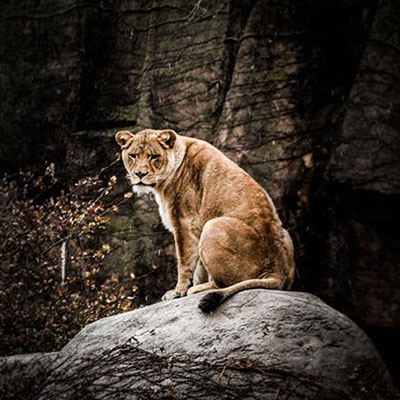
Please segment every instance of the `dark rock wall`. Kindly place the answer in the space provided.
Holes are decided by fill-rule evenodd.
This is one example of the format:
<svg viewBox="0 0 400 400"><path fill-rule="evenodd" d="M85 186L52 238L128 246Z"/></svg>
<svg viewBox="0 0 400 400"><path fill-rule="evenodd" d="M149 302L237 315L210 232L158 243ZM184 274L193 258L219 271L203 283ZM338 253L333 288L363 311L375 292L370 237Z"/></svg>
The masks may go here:
<svg viewBox="0 0 400 400"><path fill-rule="evenodd" d="M331 180L335 182L338 207L342 220L338 228L344 237L350 237L348 243L336 243L331 246L332 253L346 252L350 273L347 284L350 288L348 301L354 313L372 325L388 326L400 324L400 316L397 306L400 302L399 286L395 278L399 271L398 255L399 243L399 235L396 227L400 219L400 144L399 139L400 117L400 60L399 56L400 32L400 6L395 7L388 1L382 1L376 11L370 33L344 111L344 116L337 140L333 148L331 161L328 170Z"/></svg>
<svg viewBox="0 0 400 400"><path fill-rule="evenodd" d="M394 0L323 1L263 0L188 1L170 0L147 1L25 0L1 4L0 45L0 165L5 170L36 167L46 160L56 161L63 181L70 182L107 164L118 150L112 137L118 128L172 128L181 133L210 140L252 174L271 194L285 223L295 240L298 271L296 287L316 293L360 323L379 341L383 337L381 351L390 353L400 321L399 260L399 155L400 100L399 91L400 5ZM154 203L150 198L134 198L112 221L106 238L114 250L108 265L127 277L132 270L139 277L137 303L155 302L174 282L174 251L171 236L161 226ZM127 190L122 165L116 170L121 181L118 192Z"/></svg>

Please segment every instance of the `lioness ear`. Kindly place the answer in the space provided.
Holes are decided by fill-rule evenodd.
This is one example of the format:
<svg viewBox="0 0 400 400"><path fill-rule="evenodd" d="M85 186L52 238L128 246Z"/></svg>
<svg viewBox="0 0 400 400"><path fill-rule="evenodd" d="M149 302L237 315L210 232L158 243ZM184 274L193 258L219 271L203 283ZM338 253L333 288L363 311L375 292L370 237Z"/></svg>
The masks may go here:
<svg viewBox="0 0 400 400"><path fill-rule="evenodd" d="M177 133L172 130L163 130L158 133L158 138L162 145L165 147L172 149L175 143L177 138Z"/></svg>
<svg viewBox="0 0 400 400"><path fill-rule="evenodd" d="M132 139L134 135L131 132L127 131L120 131L116 133L115 138L117 142L120 146L123 149L129 146L130 142Z"/></svg>

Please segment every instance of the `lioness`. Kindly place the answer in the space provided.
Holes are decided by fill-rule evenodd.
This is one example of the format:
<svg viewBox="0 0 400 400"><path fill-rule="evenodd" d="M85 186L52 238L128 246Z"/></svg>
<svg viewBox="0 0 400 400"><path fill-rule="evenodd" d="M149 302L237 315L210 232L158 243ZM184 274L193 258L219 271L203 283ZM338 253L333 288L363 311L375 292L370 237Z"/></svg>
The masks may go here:
<svg viewBox="0 0 400 400"><path fill-rule="evenodd" d="M212 145L204 141L179 135L171 130L157 130L147 129L135 134L128 131L116 132L116 140L122 149L122 159L136 194L153 193L158 204L161 218L164 224L174 235L178 264L178 280L175 288L166 292L162 300L171 299L211 289L216 289L203 297L198 306L204 312L210 312L229 297L239 291L252 288L289 289L293 283L295 267L292 241L287 231L283 228L271 198L247 173Z"/></svg>

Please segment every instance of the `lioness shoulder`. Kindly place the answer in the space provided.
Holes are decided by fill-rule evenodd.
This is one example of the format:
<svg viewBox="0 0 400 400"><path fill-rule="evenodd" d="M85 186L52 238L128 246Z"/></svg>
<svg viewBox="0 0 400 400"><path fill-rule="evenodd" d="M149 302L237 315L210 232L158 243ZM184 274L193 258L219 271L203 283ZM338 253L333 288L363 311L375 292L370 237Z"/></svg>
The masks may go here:
<svg viewBox="0 0 400 400"><path fill-rule="evenodd" d="M122 150L122 159L135 193L153 193L158 204L161 218L164 224L174 235L178 265L178 278L175 288L166 292L162 299L170 299L212 289L200 302L199 307L205 312L210 312L226 299L239 291L252 288L289 289L293 283L295 269L293 245L289 234L283 227L272 201L266 191L242 169L211 144L204 141L179 135L171 130L157 130L147 129L135 134L128 131L117 132L116 139Z"/></svg>

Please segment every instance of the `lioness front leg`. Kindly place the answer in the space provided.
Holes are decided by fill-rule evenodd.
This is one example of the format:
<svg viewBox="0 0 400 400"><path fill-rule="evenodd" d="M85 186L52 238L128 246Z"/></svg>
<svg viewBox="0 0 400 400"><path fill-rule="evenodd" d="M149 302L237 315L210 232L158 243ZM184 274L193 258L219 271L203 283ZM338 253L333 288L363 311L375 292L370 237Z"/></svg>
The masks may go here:
<svg viewBox="0 0 400 400"><path fill-rule="evenodd" d="M198 241L190 234L182 229L174 234L175 239L175 243L178 261L178 280L175 289L169 290L163 295L162 300L168 300L185 296L191 284L193 273L197 263L198 257L197 253L198 247Z"/></svg>

